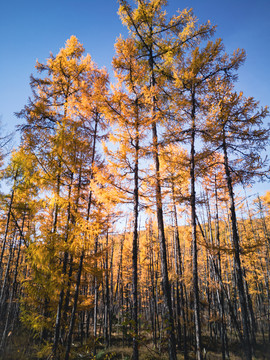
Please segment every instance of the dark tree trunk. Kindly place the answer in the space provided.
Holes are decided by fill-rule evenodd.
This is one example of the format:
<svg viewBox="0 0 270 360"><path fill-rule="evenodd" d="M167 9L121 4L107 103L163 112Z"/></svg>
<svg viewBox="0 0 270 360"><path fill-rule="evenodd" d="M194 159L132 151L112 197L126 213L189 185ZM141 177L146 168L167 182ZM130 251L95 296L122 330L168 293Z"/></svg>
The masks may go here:
<svg viewBox="0 0 270 360"><path fill-rule="evenodd" d="M94 346L93 351L94 357L96 354L96 349L97 331L97 323L98 305L98 286L99 286L97 277L95 274L94 281L94 304L93 323L93 328ZM98 237L96 237L95 242L95 247L94 252L95 256L97 254L98 246ZM97 260L95 260L95 268L97 271Z"/></svg>
<svg viewBox="0 0 270 360"><path fill-rule="evenodd" d="M134 177L134 196L133 219L134 223L133 232L132 257L132 282L133 288L132 292L133 302L132 314L133 326L133 354L132 356L133 360L139 360L138 343L138 225L139 203L139 180L138 175L139 167L138 169L139 161L139 134L138 117L136 120L135 152ZM138 111L138 107L136 107L136 111Z"/></svg>
<svg viewBox="0 0 270 360"><path fill-rule="evenodd" d="M109 284L108 259L108 251L109 237L109 233L107 229L106 244L105 265L104 267L105 271L105 301L104 308L105 306L104 313L104 342L107 349L110 345L110 338L109 334L110 322L110 293Z"/></svg>
<svg viewBox="0 0 270 360"><path fill-rule="evenodd" d="M73 330L75 322L77 306L78 299L79 293L80 284L82 269L83 266L84 252L82 252L80 258L79 267L77 273L76 287L75 290L74 300L71 317L69 329L67 338L66 351L65 356L65 360L69 360L71 346L72 340Z"/></svg>
<svg viewBox="0 0 270 360"><path fill-rule="evenodd" d="M160 250L161 268L163 291L164 297L166 310L165 315L167 328L169 339L168 345L169 347L169 360L176 360L176 346L173 315L171 299L171 293L168 275L167 260L167 255L165 234L163 217L162 200L160 178L160 169L158 149L158 142L156 122L153 122L152 127L153 150L153 154L155 166L155 170L156 182L155 186L156 194L157 221L158 225L158 234Z"/></svg>
<svg viewBox="0 0 270 360"><path fill-rule="evenodd" d="M227 152L227 147L225 133L224 129L223 136L223 143L224 163L224 167L226 176L226 180L229 194L230 204L230 213L232 229L232 235L234 251L234 258L236 277L237 288L240 302L242 323L243 329L244 345L243 343L245 355L247 360L252 360L252 349L250 340L248 318L248 314L247 301L245 293L244 284L243 274L240 257L240 253L239 236L238 231L234 197L232 181Z"/></svg>
<svg viewBox="0 0 270 360"><path fill-rule="evenodd" d="M180 305L179 303L180 309L179 313L180 312L182 316L183 322L183 335L184 355L184 359L186 360L188 359L187 342L186 320L185 307L184 291L183 278L183 272L182 257L180 245L179 232L178 227L177 212L175 200L175 192L174 187L172 182L172 190L173 208L174 226L174 230L176 246L176 254L177 252L176 260L177 276L178 274L180 280L179 282L179 286L177 286L177 301L178 303L179 293L179 287L180 289Z"/></svg>
<svg viewBox="0 0 270 360"><path fill-rule="evenodd" d="M2 352L5 350L6 340L8 335L8 331L10 327L12 324L12 316L15 317L14 311L12 315L12 308L13 310L15 305L13 301L16 293L17 283L17 279L19 267L19 263L21 251L22 236L21 235L19 241L18 246L18 248L16 260L12 285L11 292L10 292L6 318L5 324L2 336L0 347L0 352ZM22 232L24 226L25 214L24 214L22 226Z"/></svg>
<svg viewBox="0 0 270 360"><path fill-rule="evenodd" d="M194 306L195 335L196 343L196 356L197 360L202 360L201 332L200 313L199 293L198 278L197 243L196 220L196 203L195 180L195 95L192 91L192 121L191 140L190 163L190 186L191 194L190 192L191 215L192 239L192 255L193 277L193 284Z"/></svg>
<svg viewBox="0 0 270 360"><path fill-rule="evenodd" d="M64 288L65 284L64 282L61 286L59 297L57 312L56 319L54 335L53 347L52 348L53 358L56 358L56 354L59 340L60 332L61 320L63 301L64 303ZM69 229L71 214L70 212L71 208L70 200L72 183L73 177L73 173L71 179L71 183L69 186L69 202L67 212L67 223L66 228L65 243L67 243L69 234ZM67 271L68 258L68 254L67 250L65 250L63 260L63 265L62 272L63 276L65 276Z"/></svg>
<svg viewBox="0 0 270 360"><path fill-rule="evenodd" d="M221 322L221 330L222 350L222 359L225 360L229 357L228 345L227 332L225 317L224 296L224 291L222 287L221 288L219 292L217 289L217 294L220 312L222 324ZM216 216L215 221L216 231L216 246L218 247L217 262L215 269L216 268L218 272L217 281L218 283L222 278L222 274L220 246L220 234L219 223L218 200L218 195L217 191L216 176L215 178L215 202Z"/></svg>
<svg viewBox="0 0 270 360"><path fill-rule="evenodd" d="M13 204L15 187L16 181L18 175L17 172L14 178L14 183L13 188L11 194L10 200L8 208L6 224L5 228L4 237L2 242L2 246L0 258L0 279L2 275L2 263L5 250L5 247L8 233L9 229L10 217L11 217L12 209Z"/></svg>

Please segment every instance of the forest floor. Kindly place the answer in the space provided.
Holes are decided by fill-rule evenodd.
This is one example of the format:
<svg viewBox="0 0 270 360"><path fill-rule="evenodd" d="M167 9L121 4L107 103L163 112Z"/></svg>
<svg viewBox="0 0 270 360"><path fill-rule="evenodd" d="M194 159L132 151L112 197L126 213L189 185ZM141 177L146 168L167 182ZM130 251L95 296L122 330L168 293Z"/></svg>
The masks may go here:
<svg viewBox="0 0 270 360"><path fill-rule="evenodd" d="M77 348L77 354L74 348L74 360L88 360L92 359L97 360L132 360L132 342L123 344L123 340L116 336L112 338L112 342L110 348L106 349L100 344L97 349L95 358L89 356L89 354L83 354L82 348ZM139 356L140 360L168 360L167 345L165 342L161 348L154 347L154 345L150 339L145 339L140 341L139 346ZM220 342L214 340L206 336L203 336L203 343L205 347L203 352L205 360L222 360L222 351ZM256 346L254 350L254 355L253 360L270 360L270 344L266 339L264 340L258 336ZM244 360L243 350L236 338L233 342L231 338L229 348L229 360ZM196 358L194 348L188 352L189 360L195 360ZM179 351L177 356L177 360L184 360L183 352Z"/></svg>
<svg viewBox="0 0 270 360"><path fill-rule="evenodd" d="M77 344L73 347L70 360L132 360L132 343L123 345L122 340L113 338L111 348L105 349L100 343L96 349L96 355L92 356L93 344L89 343L88 345L81 346ZM4 355L0 356L0 360L37 360L35 341L30 339L26 334L21 334L13 337L8 346ZM154 347L152 343L141 342L139 346L139 354L140 360L168 360L165 343L163 348L158 350ZM221 345L214 341L210 341L210 339L204 338L205 347L204 352L205 360L222 360ZM270 344L261 342L258 341L255 351L255 355L252 360L270 360ZM242 348L238 342L233 343L231 342L229 350L230 354L230 360L244 360ZM190 360L195 360L195 353L191 350L188 355ZM180 353L177 357L178 360L184 360L184 356Z"/></svg>
<svg viewBox="0 0 270 360"><path fill-rule="evenodd" d="M95 360L132 360L132 347L120 347L114 346L109 349L97 351L97 356L96 354ZM153 349L149 348L140 347L139 354L141 360L168 360L168 354L165 352L161 355ZM257 347L255 353L254 360L270 360L270 345L261 345ZM222 355L220 349L212 349L205 352L205 360L222 360ZM244 360L239 344L237 349L230 349L230 360ZM190 351L189 354L189 360L195 360L196 358L194 352ZM86 360L91 359L86 356L80 356L74 358L77 360L81 359ZM184 354L178 354L177 357L178 360L184 360Z"/></svg>

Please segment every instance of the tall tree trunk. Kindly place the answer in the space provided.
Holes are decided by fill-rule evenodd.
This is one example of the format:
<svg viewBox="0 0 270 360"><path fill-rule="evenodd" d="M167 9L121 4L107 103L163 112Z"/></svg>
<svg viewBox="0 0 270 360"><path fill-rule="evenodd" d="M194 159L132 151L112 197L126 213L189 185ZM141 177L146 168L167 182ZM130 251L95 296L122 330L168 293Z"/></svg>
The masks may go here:
<svg viewBox="0 0 270 360"><path fill-rule="evenodd" d="M57 310L55 327L54 336L53 346L52 348L53 358L56 358L56 355L58 344L60 333L61 319L62 309L64 298L64 293L65 281L63 278L63 284L61 284L61 289L60 291L58 305ZM68 198L69 204L68 202L67 217L66 231L65 238L65 243L67 243L69 234L69 229L71 214L71 205L70 200L72 183L73 179L73 173L71 176L71 183L69 186L69 193ZM68 253L66 249L65 249L64 253L63 262L62 275L65 277L67 271L68 257Z"/></svg>
<svg viewBox="0 0 270 360"><path fill-rule="evenodd" d="M0 345L0 352L4 352L5 350L6 340L8 335L8 331L12 322L12 315L15 317L15 314L12 314L12 308L13 308L14 304L13 300L16 293L17 283L17 279L19 267L19 263L21 251L22 236L20 236L16 261L15 266L13 279L12 286L9 298L9 302L8 303L6 319L4 328ZM22 232L23 232L25 217L25 212L24 214L22 224Z"/></svg>
<svg viewBox="0 0 270 360"><path fill-rule="evenodd" d="M239 236L238 232L235 205L233 189L231 174L229 166L229 162L227 152L227 147L225 133L225 129L223 132L223 144L224 162L224 166L226 177L227 186L229 194L230 204L230 213L232 229L232 236L234 251L234 259L236 276L237 288L240 302L242 323L243 329L244 345L243 343L245 355L247 360L252 360L252 349L250 340L248 318L248 314L247 301L245 293L242 267L240 257L240 253Z"/></svg>
<svg viewBox="0 0 270 360"><path fill-rule="evenodd" d="M221 320L222 321L221 325L221 329L222 351L222 360L226 360L229 356L228 346L227 333L225 318L224 297L224 291L221 285L219 292L217 289L217 296L220 310ZM216 179L216 175L215 178L215 209L216 213L215 222L215 229L216 245L218 249L217 258L217 263L215 267L218 271L217 282L219 282L219 279L222 279L222 272L220 246L220 233L219 222L218 199L217 186Z"/></svg>
<svg viewBox="0 0 270 360"><path fill-rule="evenodd" d="M110 337L109 333L110 323L110 298L109 277L109 270L108 261L109 256L108 252L109 236L109 223L108 226L106 238L106 247L105 262L104 266L105 274L105 287L104 316L104 340L105 346L107 349L110 345Z"/></svg>
<svg viewBox="0 0 270 360"><path fill-rule="evenodd" d="M5 228L4 237L2 242L2 246L0 258L0 279L2 275L2 264L5 248L7 237L9 229L10 217L11 217L13 202L14 198L15 186L18 174L18 171L17 171L14 177L14 183L13 188L11 194L10 200L8 208L6 224Z"/></svg>
<svg viewBox="0 0 270 360"><path fill-rule="evenodd" d="M192 239L192 251L193 283L194 305L195 336L196 342L196 356L197 360L202 360L201 332L200 313L199 293L198 278L197 243L196 218L196 203L195 180L195 95L192 91L192 121L191 140L190 163L190 186L191 194L190 192L191 215Z"/></svg>
<svg viewBox="0 0 270 360"><path fill-rule="evenodd" d="M73 305L70 323L67 339L66 350L65 356L65 360L69 360L71 346L72 340L73 330L75 322L77 306L78 299L79 293L80 284L82 269L83 266L84 252L82 252L80 257L79 268L78 266L76 285L74 299L74 303Z"/></svg>
<svg viewBox="0 0 270 360"><path fill-rule="evenodd" d="M135 153L134 176L134 196L133 219L134 223L133 228L133 233L132 256L132 282L133 288L132 292L133 302L132 312L133 328L133 354L132 356L133 360L139 360L138 343L138 225L139 203L139 180L138 175L139 167L138 169L139 161L139 136L138 113L138 106L136 100L136 107L137 117L135 127L136 125L135 148Z"/></svg>
<svg viewBox="0 0 270 360"><path fill-rule="evenodd" d="M176 246L176 252L177 254L176 259L177 275L179 276L180 297L181 304L180 305L180 312L182 316L183 322L183 335L184 355L184 359L186 360L188 359L187 342L186 322L185 305L184 293L183 276L182 254L181 253L179 234L178 225L177 213L175 197L175 192L174 185L172 182L172 191L173 207L174 229L175 238ZM179 290L177 285L177 295L179 298Z"/></svg>
<svg viewBox="0 0 270 360"><path fill-rule="evenodd" d="M98 286L99 286L97 277L95 274L94 279L94 304L93 323L93 331L94 343L93 354L95 357L96 353L96 349L97 335L97 324L98 306ZM95 238L95 242L94 255L98 254L97 253L98 247L98 237ZM97 260L95 260L95 270L97 270Z"/></svg>
<svg viewBox="0 0 270 360"><path fill-rule="evenodd" d="M114 313L114 309L113 304L114 300L113 295L113 273L113 269L114 251L114 242L112 238L111 258L110 261L110 293L109 300L110 298L109 315L110 320L109 323L109 343L111 343L112 325L112 321Z"/></svg>
<svg viewBox="0 0 270 360"><path fill-rule="evenodd" d="M81 252L79 266L77 274L76 288L75 291L73 307L70 321L69 330L67 338L66 351L65 360L69 359L71 345L72 337L76 314L79 291L80 284L84 258L85 254L84 248ZM96 150L97 132L99 120L99 114L97 110L95 112L95 120L94 118L95 124L93 138L92 154L90 168L90 182L93 178L94 174L94 170L93 168L95 160L96 154ZM92 201L92 194L91 183L89 192L87 209L86 220L88 223L90 216ZM81 179L78 185L78 195L77 200L79 200L79 194L81 186Z"/></svg>
<svg viewBox="0 0 270 360"><path fill-rule="evenodd" d="M16 226L13 233L12 239L10 240L9 253L8 261L6 267L4 278L2 282L0 297L0 319L3 313L6 301L6 297L8 296L7 286L8 278L9 276L11 263L15 249L14 250L14 246L16 235Z"/></svg>
<svg viewBox="0 0 270 360"><path fill-rule="evenodd" d="M171 298L171 293L168 274L167 261L167 257L166 242L163 217L162 196L161 190L160 169L159 152L157 128L156 111L156 99L157 98L153 97L152 102L152 135L153 157L155 169L155 184L156 206L158 229L158 235L160 251L161 267L163 293L165 305L166 310L164 315L166 319L167 329L169 339L168 344L169 360L176 360L176 346L174 324L172 305ZM156 85L156 80L154 74L154 61L152 52L151 48L149 57L149 61L151 76L150 80L152 89L154 89Z"/></svg>
<svg viewBox="0 0 270 360"><path fill-rule="evenodd" d="M165 234L163 217L162 200L160 180L160 170L158 148L158 143L156 123L152 123L152 127L153 147L154 145L153 154L155 166L156 184L155 183L156 197L157 218L158 226L158 234L160 250L161 268L163 291L166 309L166 311L164 315L166 319L167 328L169 339L168 346L169 344L169 360L176 360L176 344L174 330L174 324L172 306L171 297L171 293L168 274L167 261L167 255Z"/></svg>

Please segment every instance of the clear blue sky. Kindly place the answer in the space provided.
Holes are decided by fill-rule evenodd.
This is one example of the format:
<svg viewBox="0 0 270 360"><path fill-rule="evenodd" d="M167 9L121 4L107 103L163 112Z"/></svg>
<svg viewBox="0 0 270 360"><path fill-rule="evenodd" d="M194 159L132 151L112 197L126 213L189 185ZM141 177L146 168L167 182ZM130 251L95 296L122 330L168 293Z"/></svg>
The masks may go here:
<svg viewBox="0 0 270 360"><path fill-rule="evenodd" d="M99 67L106 66L109 71L112 58L114 54L114 42L120 33L125 34L126 32L117 14L118 5L116 0L50 0L44 1L22 0L2 0L0 7L0 32L1 36L0 55L0 114L3 124L6 124L9 130L13 130L18 121L13 113L22 109L31 93L29 85L29 75L35 72L34 66L37 58L40 62L45 62L50 52L56 54L71 35L76 35L85 48ZM264 105L270 105L269 91L270 83L270 0L168 0L167 10L171 16L179 9L192 7L200 22L209 20L218 26L216 36L223 39L227 51L231 52L238 47L246 49L247 57L246 62L239 72L238 90L243 90L246 96L253 96Z"/></svg>

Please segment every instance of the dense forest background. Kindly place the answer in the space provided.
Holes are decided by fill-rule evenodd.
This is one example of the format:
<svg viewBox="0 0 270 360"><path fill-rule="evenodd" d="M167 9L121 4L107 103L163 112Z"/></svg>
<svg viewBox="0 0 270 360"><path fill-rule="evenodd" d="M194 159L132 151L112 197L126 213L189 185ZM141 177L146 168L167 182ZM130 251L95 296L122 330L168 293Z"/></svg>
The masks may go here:
<svg viewBox="0 0 270 360"><path fill-rule="evenodd" d="M165 13L165 0L137 0L134 5L124 0L119 0L119 14L130 35L117 38L113 63L115 81L110 80L105 69L99 69L75 36L71 36L57 55L51 54L46 63L37 62L35 75L31 76L32 97L17 115L23 122L18 128L21 138L19 145L8 158L4 156L9 136L1 138L3 163L1 175L4 190L0 199L1 252L0 259L0 350L2 359L184 359L268 359L270 351L270 265L269 261L270 241L270 194L247 196L246 189L256 181L269 180L269 164L266 157L269 144L268 108L261 106L255 99L235 90L238 70L245 60L245 50L238 49L227 55L222 39L215 39L215 28L210 23L200 24L191 10L184 10L169 18Z"/></svg>

